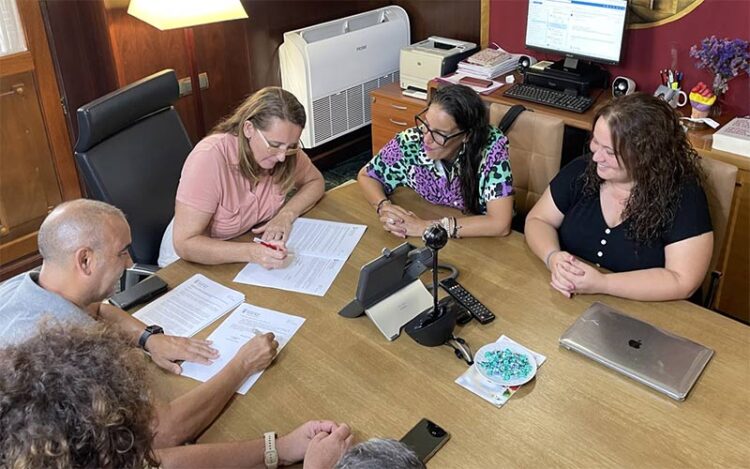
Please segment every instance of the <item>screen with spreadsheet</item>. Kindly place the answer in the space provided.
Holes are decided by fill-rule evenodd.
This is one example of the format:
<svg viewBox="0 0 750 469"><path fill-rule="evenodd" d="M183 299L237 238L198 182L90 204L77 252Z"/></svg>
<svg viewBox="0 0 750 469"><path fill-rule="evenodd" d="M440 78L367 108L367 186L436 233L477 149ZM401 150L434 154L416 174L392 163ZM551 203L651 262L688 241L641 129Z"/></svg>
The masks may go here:
<svg viewBox="0 0 750 469"><path fill-rule="evenodd" d="M525 41L528 48L555 53L575 58L587 59L608 64L616 64L620 61L627 8L627 0L529 0L526 36Z"/></svg>

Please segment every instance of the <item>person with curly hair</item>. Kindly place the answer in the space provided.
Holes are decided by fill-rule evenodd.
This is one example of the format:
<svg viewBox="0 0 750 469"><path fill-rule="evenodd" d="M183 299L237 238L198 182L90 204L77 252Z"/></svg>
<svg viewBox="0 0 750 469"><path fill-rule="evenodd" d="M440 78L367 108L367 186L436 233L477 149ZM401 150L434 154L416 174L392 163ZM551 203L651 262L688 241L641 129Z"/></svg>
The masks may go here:
<svg viewBox="0 0 750 469"><path fill-rule="evenodd" d="M463 85L448 85L433 92L427 108L415 116L415 127L400 132L360 171L357 178L365 197L375 210L385 230L399 237L420 236L430 224L441 223L451 237L505 236L510 234L514 192L508 149L508 139L500 130L490 125L487 108L475 91ZM396 188L402 186L409 187L430 203L462 210L464 217L444 217L438 220L422 219L409 210L392 203L388 197Z"/></svg>
<svg viewBox="0 0 750 469"><path fill-rule="evenodd" d="M689 298L697 291L707 271L712 254L713 234L707 200L702 187L703 175L696 152L690 144L676 114L666 102L648 94L637 93L614 99L595 114L593 135L590 144L591 154L576 159L562 169L527 216L525 230L527 244L551 272L551 285L567 297L577 293L600 293L643 301L663 301ZM611 272L601 272L600 267Z"/></svg>
<svg viewBox="0 0 750 469"><path fill-rule="evenodd" d="M124 468L141 469L149 467L261 467L264 463L264 442L262 438L228 443L198 444L159 449L154 448L151 424L155 414L146 377L146 360L130 346L127 336L101 326L64 325L50 321L42 325L38 333L25 341L0 350L0 468ZM276 440L280 466L302 461L314 439L316 455L304 466L317 469L331 468L353 441L348 426L330 421L309 421ZM337 445L319 444L330 439L336 434ZM321 465L318 461L331 461L330 466Z"/></svg>

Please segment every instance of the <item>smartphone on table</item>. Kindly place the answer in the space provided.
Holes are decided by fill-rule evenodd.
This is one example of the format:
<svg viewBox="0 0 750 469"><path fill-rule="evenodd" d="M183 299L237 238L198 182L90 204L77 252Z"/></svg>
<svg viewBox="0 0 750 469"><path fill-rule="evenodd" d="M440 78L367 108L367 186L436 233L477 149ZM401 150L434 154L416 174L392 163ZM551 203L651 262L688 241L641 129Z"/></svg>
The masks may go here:
<svg viewBox="0 0 750 469"><path fill-rule="evenodd" d="M450 439L450 434L441 427L428 419L422 418L400 441L414 451L422 462L425 463Z"/></svg>

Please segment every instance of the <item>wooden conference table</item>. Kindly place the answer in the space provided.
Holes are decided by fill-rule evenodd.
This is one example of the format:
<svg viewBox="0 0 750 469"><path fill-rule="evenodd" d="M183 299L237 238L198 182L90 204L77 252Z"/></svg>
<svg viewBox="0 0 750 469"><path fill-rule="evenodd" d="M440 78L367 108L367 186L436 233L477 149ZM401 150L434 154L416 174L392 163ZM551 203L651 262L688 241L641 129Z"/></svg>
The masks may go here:
<svg viewBox="0 0 750 469"><path fill-rule="evenodd" d="M367 317L346 320L336 313L353 298L361 265L378 256L383 247L393 248L403 242L382 230L355 183L329 192L308 217L367 224L369 228L324 298L232 283L242 265L203 266L180 261L159 273L172 287L198 272L246 294L246 302L307 318L306 322L246 396L236 395L222 415L200 438L201 443L256 438L265 431L288 432L306 420L323 418L351 424L359 441L372 437L399 438L424 416L449 430L453 437L428 464L434 468L567 467L664 467L701 466L746 467L750 458L750 327L686 302L641 303L598 295L578 296L568 300L549 286L549 275L542 262L531 253L518 232L502 239L452 239L440 253L441 260L456 265L460 271L459 280L497 315L497 320L485 326L473 321L455 331L476 349L505 335L548 358L533 381L523 387L501 408L496 408L453 382L467 368L448 347L427 348L417 344L405 334L389 343ZM592 302L597 300L714 349L716 353L685 402L677 402L558 346L558 338ZM154 370L156 395L172 398L196 386L197 382ZM421 216L434 218L434 209L409 191L398 191L393 199ZM198 334L204 338L215 326ZM412 243L421 247L421 240L411 239Z"/></svg>

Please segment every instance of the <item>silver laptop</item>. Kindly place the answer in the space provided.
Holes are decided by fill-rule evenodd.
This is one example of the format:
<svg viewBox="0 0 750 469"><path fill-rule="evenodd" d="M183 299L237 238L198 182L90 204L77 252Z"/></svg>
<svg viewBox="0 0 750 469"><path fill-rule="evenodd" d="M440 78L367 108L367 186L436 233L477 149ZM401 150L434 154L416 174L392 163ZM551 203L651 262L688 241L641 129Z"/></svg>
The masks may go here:
<svg viewBox="0 0 750 469"><path fill-rule="evenodd" d="M602 303L596 302L581 315L578 319L560 338L560 345L568 349L576 351L600 363L663 393L676 400L684 400L712 356L713 350L624 314Z"/></svg>

